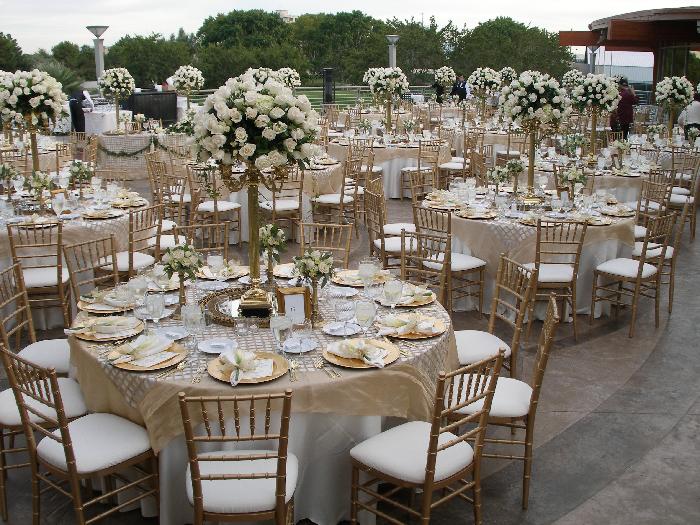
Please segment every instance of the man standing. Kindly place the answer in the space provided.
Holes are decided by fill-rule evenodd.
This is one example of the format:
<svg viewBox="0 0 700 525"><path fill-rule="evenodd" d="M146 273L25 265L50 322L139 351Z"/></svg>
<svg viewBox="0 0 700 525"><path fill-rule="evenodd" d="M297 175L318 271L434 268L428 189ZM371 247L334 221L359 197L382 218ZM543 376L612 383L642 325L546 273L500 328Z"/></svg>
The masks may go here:
<svg viewBox="0 0 700 525"><path fill-rule="evenodd" d="M452 96L457 95L460 102L466 98L467 94L467 85L463 75L461 73L453 85L450 95Z"/></svg>
<svg viewBox="0 0 700 525"><path fill-rule="evenodd" d="M85 132L85 120L84 113L94 110L94 104L89 94L86 90L73 92L69 100L69 109L70 109L73 131L78 132Z"/></svg>
<svg viewBox="0 0 700 525"><path fill-rule="evenodd" d="M618 104L616 112L617 119L616 120L619 127L623 134L623 139L627 140L631 126L634 121L634 113L633 106L638 103L638 97L637 97L633 87L629 85L627 78L622 77L619 82L619 91L621 98Z"/></svg>

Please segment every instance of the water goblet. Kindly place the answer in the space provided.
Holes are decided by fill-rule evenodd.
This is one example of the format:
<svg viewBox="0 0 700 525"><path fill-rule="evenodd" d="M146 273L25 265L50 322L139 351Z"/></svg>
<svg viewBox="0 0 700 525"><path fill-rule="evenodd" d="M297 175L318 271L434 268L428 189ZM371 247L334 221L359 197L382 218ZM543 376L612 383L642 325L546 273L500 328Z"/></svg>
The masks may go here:
<svg viewBox="0 0 700 525"><path fill-rule="evenodd" d="M149 317L153 322L155 328L157 329L160 320L164 317L165 311L165 299L163 293L152 293L145 296L145 307Z"/></svg>
<svg viewBox="0 0 700 525"><path fill-rule="evenodd" d="M393 311L401 298L403 290L403 283L398 280L394 279L385 283L384 288L384 295L385 299L390 305Z"/></svg>
<svg viewBox="0 0 700 525"><path fill-rule="evenodd" d="M66 201L64 194L58 194L53 197L51 204L52 204L52 209L56 215L59 219L65 208Z"/></svg>
<svg viewBox="0 0 700 525"><path fill-rule="evenodd" d="M204 316L201 307L197 304L186 304L181 309L181 316L184 327L191 339L191 343L190 348L197 348L197 335L204 327Z"/></svg>
<svg viewBox="0 0 700 525"><path fill-rule="evenodd" d="M292 324L291 319L284 314L272 314L270 317L270 329L276 342L278 354L284 354L284 344L290 335Z"/></svg>
<svg viewBox="0 0 700 525"><path fill-rule="evenodd" d="M364 338L367 338L367 331L372 325L376 316L377 308L375 302L370 299L360 299L355 306L355 316L359 325L362 329Z"/></svg>
<svg viewBox="0 0 700 525"><path fill-rule="evenodd" d="M335 309L336 319L343 324L343 335L346 335L347 331L347 326L348 322L352 319L355 313L355 304L353 301L345 300L341 300L335 303Z"/></svg>
<svg viewBox="0 0 700 525"><path fill-rule="evenodd" d="M223 269L224 265L224 260L222 255L208 255L206 261L207 261L207 265L211 271L215 278L219 279L220 274Z"/></svg>
<svg viewBox="0 0 700 525"><path fill-rule="evenodd" d="M552 211L556 212L561 211L562 204L562 200L558 198L553 198L551 201L551 205Z"/></svg>

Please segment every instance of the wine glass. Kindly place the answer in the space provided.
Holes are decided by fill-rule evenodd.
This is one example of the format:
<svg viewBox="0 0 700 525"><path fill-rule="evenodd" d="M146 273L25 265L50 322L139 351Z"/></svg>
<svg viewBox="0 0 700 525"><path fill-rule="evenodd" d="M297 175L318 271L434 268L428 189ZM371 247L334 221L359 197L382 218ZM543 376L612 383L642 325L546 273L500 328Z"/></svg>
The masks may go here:
<svg viewBox="0 0 700 525"><path fill-rule="evenodd" d="M93 192L95 192L100 189L101 189L102 183L102 179L99 177L93 176L90 182Z"/></svg>
<svg viewBox="0 0 700 525"><path fill-rule="evenodd" d="M184 328L192 339L190 348L197 348L197 333L201 331L204 327L204 316L201 307L197 304L186 304L181 309L181 316Z"/></svg>
<svg viewBox="0 0 700 525"><path fill-rule="evenodd" d="M393 311L401 298L403 289L403 283L398 280L394 279L385 283L384 288L384 295L385 299L390 305Z"/></svg>
<svg viewBox="0 0 700 525"><path fill-rule="evenodd" d="M536 179L536 181L541 190L541 191L544 196L548 182L548 178L546 174L539 174Z"/></svg>
<svg viewBox="0 0 700 525"><path fill-rule="evenodd" d="M19 193L23 189L25 182L25 178L21 176L15 176L12 180L12 186L16 193Z"/></svg>
<svg viewBox="0 0 700 525"><path fill-rule="evenodd" d="M300 318L293 321L292 328L292 337L287 343L287 347L291 345L301 351L302 347L304 341L310 339L312 335L312 323L310 319Z"/></svg>
<svg viewBox="0 0 700 525"><path fill-rule="evenodd" d="M152 293L145 296L145 307L149 317L153 321L155 330L157 329L160 319L164 317L165 309L165 299L163 293Z"/></svg>
<svg viewBox="0 0 700 525"><path fill-rule="evenodd" d="M551 201L551 205L552 211L557 212L561 210L562 204L562 200L557 198L558 199L553 198Z"/></svg>
<svg viewBox="0 0 700 525"><path fill-rule="evenodd" d="M66 202L64 194L57 194L52 200L52 209L56 215L59 220L64 210Z"/></svg>
<svg viewBox="0 0 700 525"><path fill-rule="evenodd" d="M277 345L278 353L284 354L284 344L291 332L292 322L285 314L272 314L270 317L270 328Z"/></svg>
<svg viewBox="0 0 700 525"><path fill-rule="evenodd" d="M335 303L335 307L336 319L343 324L343 335L345 336L347 333L347 324L353 317L355 313L355 304L353 301L345 300L341 300Z"/></svg>
<svg viewBox="0 0 700 525"><path fill-rule="evenodd" d="M374 280L375 277L378 270L379 263L377 258L373 257L365 257L359 262L358 274L364 285L364 291L366 296L368 288Z"/></svg>
<svg viewBox="0 0 700 525"><path fill-rule="evenodd" d="M207 255L207 265L216 279L219 280L220 274L224 266L224 260L222 255Z"/></svg>
<svg viewBox="0 0 700 525"><path fill-rule="evenodd" d="M367 332L373 323L376 315L377 309L375 302L370 299L360 299L355 306L355 316L359 325L362 329L364 338L367 338Z"/></svg>
<svg viewBox="0 0 700 525"><path fill-rule="evenodd" d="M145 299L145 295L148 289L148 282L146 278L141 275L139 275L131 279L130 279L127 285L136 299L137 304L143 304Z"/></svg>

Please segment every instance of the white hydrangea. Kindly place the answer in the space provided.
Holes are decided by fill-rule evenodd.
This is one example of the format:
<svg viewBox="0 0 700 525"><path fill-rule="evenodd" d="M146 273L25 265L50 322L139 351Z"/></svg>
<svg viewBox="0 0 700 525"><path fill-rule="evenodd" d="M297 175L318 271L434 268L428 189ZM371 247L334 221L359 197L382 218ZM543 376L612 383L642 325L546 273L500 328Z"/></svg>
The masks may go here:
<svg viewBox="0 0 700 525"><path fill-rule="evenodd" d="M674 77L666 77L656 84L655 99L657 104L671 106L684 107L692 101L694 92L692 83L685 77L672 76Z"/></svg>
<svg viewBox="0 0 700 525"><path fill-rule="evenodd" d="M599 110L610 112L614 110L617 106L621 97L620 96L617 84L612 78L601 74L588 74L577 84L571 89L571 102L579 111L592 110Z"/></svg>
<svg viewBox="0 0 700 525"><path fill-rule="evenodd" d="M204 82L204 78L202 72L196 67L189 65L183 65L178 68L172 76L174 85L177 90L185 93L189 93L194 90L202 89Z"/></svg>
<svg viewBox="0 0 700 525"><path fill-rule="evenodd" d="M501 85L501 80L498 72L488 67L479 67L468 77L467 82L472 92L479 98L485 98L497 94Z"/></svg>
<svg viewBox="0 0 700 525"><path fill-rule="evenodd" d="M409 84L406 75L402 72L401 68L395 67L390 67L386 68L371 68L364 73L363 82L367 84L373 94L384 98L398 96L409 91Z"/></svg>
<svg viewBox="0 0 700 525"><path fill-rule="evenodd" d="M118 67L105 70L103 74L98 81L98 84L103 96L111 98L125 98L132 94L135 87L135 82L132 76L127 69Z"/></svg>
<svg viewBox="0 0 700 525"><path fill-rule="evenodd" d="M59 116L67 99L62 90L62 84L45 72L35 69L31 71L17 71L13 73L4 73L0 75L0 112L5 121L14 120L19 123L30 121L32 125L37 125L41 121L45 123Z"/></svg>
<svg viewBox="0 0 700 525"><path fill-rule="evenodd" d="M553 124L561 120L571 112L570 102L556 80L548 75L535 71L525 71L508 86L503 87L499 101L501 116L508 122L513 122L520 125L526 125Z"/></svg>
<svg viewBox="0 0 700 525"><path fill-rule="evenodd" d="M447 66L443 66L436 70L434 74L435 78L435 82L440 85L446 87L452 86L456 80L456 73L451 67Z"/></svg>

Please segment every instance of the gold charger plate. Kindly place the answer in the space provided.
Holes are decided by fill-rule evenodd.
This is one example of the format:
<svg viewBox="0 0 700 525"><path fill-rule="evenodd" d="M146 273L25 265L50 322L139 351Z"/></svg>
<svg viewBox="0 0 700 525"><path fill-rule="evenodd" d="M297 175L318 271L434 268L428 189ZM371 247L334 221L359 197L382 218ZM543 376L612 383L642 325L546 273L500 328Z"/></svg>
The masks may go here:
<svg viewBox="0 0 700 525"><path fill-rule="evenodd" d="M254 379L241 379L238 384L257 384L272 381L284 375L288 370L288 364L285 358L277 354L270 352L256 352L257 358L269 359L273 359L273 373L272 375ZM230 373L227 378L217 357L208 362L207 369L210 376L216 379L230 384Z"/></svg>
<svg viewBox="0 0 700 525"><path fill-rule="evenodd" d="M325 360L332 364L345 368L364 369L376 368L359 359L344 358L328 352L327 348L324 348L322 354ZM384 359L385 366L391 364L399 358L400 352L399 348L395 344L381 340L372 340L373 345L386 349L388 352Z"/></svg>
<svg viewBox="0 0 700 525"><path fill-rule="evenodd" d="M356 283L354 280L352 281L347 280L344 276L351 274L349 273L357 274L357 271L353 270L342 270L335 273L331 280L333 283L345 286L361 288L361 287L365 287L363 283ZM373 284L382 284L386 282L391 279L391 275L384 275L380 274L374 277Z"/></svg>
<svg viewBox="0 0 700 525"><path fill-rule="evenodd" d="M184 360L187 356L188 352L185 347L176 343L174 343L164 351L176 352L179 355L172 357L172 358L147 368L136 366L128 362L122 363L112 363L112 366L124 370L138 372L145 372L154 371L170 367L176 365Z"/></svg>
<svg viewBox="0 0 700 525"><path fill-rule="evenodd" d="M118 210L107 210L105 215L93 216L87 213L84 213L81 215L83 219L92 220L107 220L117 218L123 216L123 212Z"/></svg>
<svg viewBox="0 0 700 525"><path fill-rule="evenodd" d="M77 304L78 309L91 313L98 314L108 314L125 312L133 309L137 305L133 304L122 307L111 307L108 309L96 309L91 307L92 303L87 303L81 300L79 300Z"/></svg>
<svg viewBox="0 0 700 525"><path fill-rule="evenodd" d="M444 334L447 329L447 326L443 320L426 316L421 316L421 319L434 319L434 326L438 328L439 332L434 334L418 334L412 333L401 335L388 335L387 337L398 339L413 340L429 339ZM380 326L378 322L376 326Z"/></svg>
<svg viewBox="0 0 700 525"><path fill-rule="evenodd" d="M459 208L460 206L456 204L447 204L431 201L425 200L425 206L429 208L440 210L451 211Z"/></svg>
<svg viewBox="0 0 700 525"><path fill-rule="evenodd" d="M602 209L600 210L601 214L614 217L631 217L635 215L637 211L633 210L627 211L615 210L617 211L607 210Z"/></svg>
<svg viewBox="0 0 700 525"><path fill-rule="evenodd" d="M498 213L493 211L485 212L477 214L461 210L463 211L457 211L456 214L457 216L465 219L478 220L488 220L493 219L498 217Z"/></svg>
<svg viewBox="0 0 700 525"><path fill-rule="evenodd" d="M250 271L248 266L236 266L236 272L221 279L217 279L216 277L208 277L203 274L201 270L196 273L196 277L201 279L208 280L219 280L226 281L236 279L248 275ZM208 267L206 265L202 268Z"/></svg>
<svg viewBox="0 0 700 525"><path fill-rule="evenodd" d="M92 333L78 333L74 334L76 338L86 341L95 342L110 342L133 337L141 333L145 328L143 321L139 321L139 324L133 329L113 334L109 337L104 337L98 338Z"/></svg>
<svg viewBox="0 0 700 525"><path fill-rule="evenodd" d="M147 205L148 201L144 199L139 200L141 201L117 202L113 202L109 204L114 208L123 209L141 207Z"/></svg>
<svg viewBox="0 0 700 525"><path fill-rule="evenodd" d="M414 301L413 303L405 304L397 304L396 307L399 308L409 308L422 306L427 305L433 303L436 299L436 294L432 293L431 297L418 302ZM388 307L391 305L384 302L384 298L377 298L376 301L383 306Z"/></svg>
<svg viewBox="0 0 700 525"><path fill-rule="evenodd" d="M614 222L608 217L592 217L587 220L587 224L591 226L607 226L612 224Z"/></svg>

